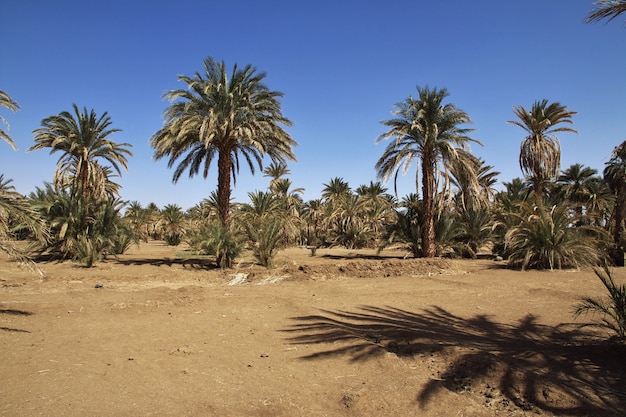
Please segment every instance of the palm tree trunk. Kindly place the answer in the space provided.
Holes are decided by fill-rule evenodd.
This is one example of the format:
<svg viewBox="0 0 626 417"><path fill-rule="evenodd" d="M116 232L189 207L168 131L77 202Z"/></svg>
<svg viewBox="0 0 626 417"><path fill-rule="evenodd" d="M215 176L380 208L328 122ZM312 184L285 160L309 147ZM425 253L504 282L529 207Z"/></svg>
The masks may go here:
<svg viewBox="0 0 626 417"><path fill-rule="evenodd" d="M626 209L626 184L621 184L617 190L613 214L613 232L614 248L611 254L612 261L617 266L624 266L624 251L621 245L622 232L624 221L624 212Z"/></svg>
<svg viewBox="0 0 626 417"><path fill-rule="evenodd" d="M231 189L230 185L231 175L231 156L230 152L226 150L227 151L220 151L218 159L218 188L217 192L218 196L218 216L222 225L226 226L229 218L230 208L230 201Z"/></svg>
<svg viewBox="0 0 626 417"><path fill-rule="evenodd" d="M434 182L434 174L435 166L429 158L425 156L422 162L422 187L424 214L424 223L422 227L422 234L421 238L422 252L423 257L431 258L435 257L436 253L434 221Z"/></svg>

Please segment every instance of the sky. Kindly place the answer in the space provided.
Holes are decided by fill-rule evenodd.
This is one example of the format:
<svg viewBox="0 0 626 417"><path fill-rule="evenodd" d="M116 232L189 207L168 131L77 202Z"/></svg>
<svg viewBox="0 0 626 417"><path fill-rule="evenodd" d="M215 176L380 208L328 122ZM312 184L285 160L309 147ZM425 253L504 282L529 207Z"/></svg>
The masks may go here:
<svg viewBox="0 0 626 417"><path fill-rule="evenodd" d="M578 134L560 133L562 170L577 162L601 172L615 146L626 140L626 27L623 15L611 22L583 23L593 7L593 0L450 0L446 1L402 0L373 1L331 0L306 1L288 0L247 1L176 0L86 2L70 0L0 1L0 89L8 93L22 107L16 114L0 107L0 113L10 125L9 133L19 148L16 153L4 142L0 142L0 174L11 179L17 191L26 195L51 181L60 155L43 150L26 152L34 144L32 131L40 127L43 119L72 109L72 103L110 117L114 128L123 130L109 137L114 141L133 145L128 171L114 180L122 186L121 199L162 206L175 203L186 210L208 197L218 184L215 166L207 178L182 176L174 185L166 160L155 161L149 138L163 126L163 113L169 104L162 94L186 86L176 77L202 71L202 62L209 55L229 68L251 64L266 75L265 85L283 93L282 112L294 125L286 130L299 144L294 150L298 161L289 165L292 188L304 188L304 200L320 198L323 187L338 176L353 188L378 180L374 166L388 144L376 140L386 130L381 122L391 118L394 105L417 93L417 85L448 89L448 99L472 118L472 136L484 145L472 145L472 152L500 173L498 187L521 175L518 159L524 130L506 122L514 119L513 105L530 109L534 101L545 99L560 103L577 112L573 119ZM248 192L266 190L270 179L242 164L233 191L234 201L248 202ZM397 181L399 197L415 191L416 163ZM393 192L393 181L385 185Z"/></svg>

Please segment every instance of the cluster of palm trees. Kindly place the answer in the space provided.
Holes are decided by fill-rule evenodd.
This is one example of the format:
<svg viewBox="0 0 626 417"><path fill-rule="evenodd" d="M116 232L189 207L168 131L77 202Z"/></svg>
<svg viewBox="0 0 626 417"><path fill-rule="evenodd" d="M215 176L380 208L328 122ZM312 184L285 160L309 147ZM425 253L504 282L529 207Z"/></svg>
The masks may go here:
<svg viewBox="0 0 626 417"><path fill-rule="evenodd" d="M170 92L179 98L166 113L166 125L152 137L156 158L170 156L170 167L181 157L173 177L176 181L187 168L192 176L202 168L205 176L212 158L228 152L230 165L224 176L218 169L218 190L186 212L173 203L160 209L153 203L144 208L137 201L126 203L119 199L119 185L113 181L127 165L130 144L113 142L109 137L117 132L106 113L98 118L95 112L77 108L43 120L41 128L35 130L32 150L47 149L60 155L52 182L23 198L5 180L1 182L4 212L3 242L36 236L40 251L65 259L75 259L90 267L105 255L123 253L132 243L161 238L173 246L185 241L198 253L214 256L218 266L229 267L246 248L252 251L261 265L270 266L277 250L288 245L308 245L314 254L317 247L340 245L350 248L375 248L381 250L390 245L402 245L415 256L454 256L475 257L482 251L506 258L512 266L527 268L563 268L598 264L610 253L618 264L623 257L624 207L626 203L626 143L617 147L601 178L594 169L577 164L559 172L560 147L555 132L575 132L570 126L573 113L561 104L540 100L528 111L522 106L513 109L519 120L510 121L527 132L520 150L520 166L527 180L515 179L499 192L494 188L498 172L471 153L467 143L478 142L469 136L469 116L453 104L443 103L449 93L444 89L417 87L417 94L396 105L393 118L382 123L390 129L378 139L390 141L376 165L380 180L395 179L415 161L421 166L416 179L416 192L398 200L377 180L353 189L343 178L333 178L323 187L321 198L304 202L301 188L293 188L286 159L293 159L293 140L277 124L286 122L275 99L281 94L269 91L250 67L227 76L224 65L207 58L205 62L206 76L197 74L188 93ZM271 179L266 190L248 193L249 203L231 203L229 179L236 174L241 155L253 169L268 155L272 161L262 172ZM226 188L228 200L219 193ZM422 194L417 193L420 178Z"/></svg>
<svg viewBox="0 0 626 417"><path fill-rule="evenodd" d="M368 247L382 249L390 245L403 245L416 256L474 256L486 250L521 268L557 268L599 264L608 255L615 264L623 265L625 244L623 240L626 200L626 141L617 147L600 178L595 170L578 164L560 172L560 144L556 133L577 133L571 126L574 113L558 102L537 100L529 110L521 106L513 108L516 119L509 122L526 131L520 150L520 167L526 179L515 179L498 193L494 188L498 173L470 152L469 143L481 143L471 137L470 116L452 103L446 103L448 90L417 86L417 94L395 105L393 118L382 122L389 130L377 139L389 143L375 166L379 180L395 180L416 162L416 192L401 199L388 193L380 181L353 189L341 178L332 178L325 186L320 199L304 202L301 189L292 188L287 163L296 159L292 148L298 144L285 130L292 122L281 114L280 92L270 90L264 83L265 76L250 65L228 71L225 64L210 57L204 60L203 72L179 77L188 87L165 94L171 103L164 116L164 126L149 139L156 159L167 158L175 183L183 174L208 176L211 163L217 159L217 191L186 213L174 203L161 209L152 204L144 208L137 202L125 203L119 199L120 186L113 180L127 169L131 145L109 139L116 132L108 115L77 108L45 119L34 133L34 144L29 151L47 149L60 155L53 179L27 197L20 194L0 175L0 249L23 260L27 259L13 242L24 238L37 242L40 252L90 265L109 254L121 253L133 243L152 238L175 245L185 241L197 252L214 256L218 266L229 267L245 248L251 250L262 265L270 266L277 249L289 245L306 245L314 251L319 246L342 245L349 248ZM232 203L230 194L243 160L254 174L257 168L272 178L266 191L250 192L248 203ZM588 20L612 19L624 11L625 1L600 1ZM14 112L20 105L0 90L0 105ZM15 149L15 144L6 131L0 129L0 137Z"/></svg>

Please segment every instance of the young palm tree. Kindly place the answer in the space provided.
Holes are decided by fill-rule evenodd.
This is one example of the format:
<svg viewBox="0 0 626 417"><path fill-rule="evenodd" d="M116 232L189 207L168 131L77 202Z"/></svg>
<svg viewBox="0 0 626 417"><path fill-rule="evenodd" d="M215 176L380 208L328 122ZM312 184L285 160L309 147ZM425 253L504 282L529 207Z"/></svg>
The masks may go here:
<svg viewBox="0 0 626 417"><path fill-rule="evenodd" d="M586 20L587 23L597 22L606 19L609 21L613 20L621 14L626 12L626 0L600 0L595 3L595 10L590 14Z"/></svg>
<svg viewBox="0 0 626 417"><path fill-rule="evenodd" d="M210 57L204 59L204 74L196 72L193 77L179 76L179 80L187 84L188 89L173 90L165 94L166 98L173 102L164 114L165 126L153 135L150 142L155 151L154 156L157 160L169 156L168 167L172 167L177 163L172 179L175 183L187 169L190 177L200 173L206 178L212 161L217 157L219 218L223 225L227 223L230 209L231 175L234 182L239 169L240 156L247 162L253 175L255 170L255 161L261 170L263 157L267 155L274 162L278 163L296 159L291 149L298 144L280 125L291 126L291 122L282 115L279 99L284 94L268 89L263 82L266 73L257 73L255 68L249 65L242 69L235 65L229 77L223 60L220 64Z"/></svg>
<svg viewBox="0 0 626 417"><path fill-rule="evenodd" d="M554 178L559 174L560 166L560 145L559 140L555 133L564 132L578 133L573 129L562 124L573 124L572 117L576 112L568 111L566 107L557 102L549 103L546 99L534 102L530 112L521 106L514 106L514 114L520 119L507 122L520 127L526 131L527 135L521 143L521 147L519 161L522 172L532 178L534 191L539 197L544 195L544 182Z"/></svg>
<svg viewBox="0 0 626 417"><path fill-rule="evenodd" d="M185 214L180 206L173 204L168 204L160 211L161 225L165 240L168 245L175 246L181 242L185 227L184 229Z"/></svg>
<svg viewBox="0 0 626 417"><path fill-rule="evenodd" d="M562 203L549 208L538 202L533 204L526 202L521 202L518 212L509 214L517 219L517 223L506 232L506 243L509 254L509 264L513 267L547 269L574 268L598 265L603 257L603 248L606 232L601 229L589 226L572 227L576 219L572 217L568 203Z"/></svg>
<svg viewBox="0 0 626 417"><path fill-rule="evenodd" d="M6 92L0 90L0 106L8 109L13 112L16 112L20 108L18 103L13 100ZM4 130L0 129L0 139L5 141L15 150L17 150L16 144L10 136ZM4 123L7 127L7 132L10 126L4 117L0 116L0 121Z"/></svg>
<svg viewBox="0 0 626 417"><path fill-rule="evenodd" d="M245 229L255 256L261 265L266 267L270 267L275 254L280 245L285 243L285 226L289 221L290 214L283 209L281 200L277 196L270 192L257 191L248 193L250 199L250 203L242 204L239 213L237 214L238 224L241 224Z"/></svg>
<svg viewBox="0 0 626 417"><path fill-rule="evenodd" d="M608 293L608 299L602 299L590 297L586 297L582 298L579 304L575 306L574 315L577 317L581 315L590 313L595 314L600 314L602 317L600 321L594 324L597 326L609 330L615 333L612 337L618 340L622 340L626 339L626 284L616 284L613 278L612 271L606 263L602 269L596 268L595 273L606 289Z"/></svg>
<svg viewBox="0 0 626 417"><path fill-rule="evenodd" d="M383 122L390 130L378 137L377 143L390 138L395 138L387 147L375 166L379 177L386 181L392 176L396 177L400 169L405 172L413 161L417 160L421 166L422 194L424 213L424 224L422 228L422 255L426 257L434 257L436 253L434 223L436 186L438 166L443 165L445 172L452 163L462 165L469 171L473 169L473 165L467 158L466 149L470 142L481 143L468 136L470 129L461 126L471 122L469 115L452 104L443 104L443 100L449 95L446 89L437 89L421 88L417 86L419 98L415 99L411 96L397 105L393 113L397 117ZM415 179L418 185L419 169Z"/></svg>
<svg viewBox="0 0 626 417"><path fill-rule="evenodd" d="M61 152L54 177L55 184L62 187L69 186L71 196L90 197L100 197L101 191L107 188L112 169L121 176L121 168L127 169L127 156L132 156L132 152L128 148L133 146L127 142L119 144L109 139L111 135L121 130L111 128L112 121L106 112L98 118L94 110L88 112L85 107L82 112L73 104L74 115L66 111L42 120L42 127L33 132L35 144L28 151L49 148L51 153ZM99 160L103 160L109 163L110 168L100 164Z"/></svg>

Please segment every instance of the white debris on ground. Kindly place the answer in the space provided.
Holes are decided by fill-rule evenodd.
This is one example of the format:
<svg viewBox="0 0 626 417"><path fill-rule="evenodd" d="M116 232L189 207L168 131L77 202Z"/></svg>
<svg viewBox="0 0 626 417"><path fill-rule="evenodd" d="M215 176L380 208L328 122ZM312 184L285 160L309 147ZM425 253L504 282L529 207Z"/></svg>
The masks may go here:
<svg viewBox="0 0 626 417"><path fill-rule="evenodd" d="M243 273L239 273L231 275L232 279L226 284L230 286L239 285L249 283L248 278L249 274ZM272 284L277 283L283 281L289 277L288 275L282 275L280 276L270 276L263 279L255 283L255 285L261 285Z"/></svg>
<svg viewBox="0 0 626 417"><path fill-rule="evenodd" d="M233 278L229 281L227 285L238 285L242 284L246 282L248 277L248 274L244 273L239 273L232 275Z"/></svg>
<svg viewBox="0 0 626 417"><path fill-rule="evenodd" d="M289 276L286 275L282 276L270 276L256 283L256 285L261 285L277 283L282 281L288 278L288 277Z"/></svg>

